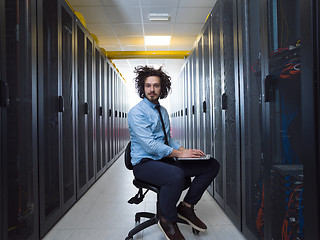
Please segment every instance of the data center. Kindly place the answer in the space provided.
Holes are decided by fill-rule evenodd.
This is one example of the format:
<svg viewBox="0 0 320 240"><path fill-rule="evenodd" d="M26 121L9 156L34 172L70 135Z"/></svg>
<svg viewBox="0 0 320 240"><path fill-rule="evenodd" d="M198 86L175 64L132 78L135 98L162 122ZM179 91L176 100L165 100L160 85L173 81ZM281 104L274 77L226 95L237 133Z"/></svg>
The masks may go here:
<svg viewBox="0 0 320 240"><path fill-rule="evenodd" d="M220 172L208 189L210 196L219 206L245 239L287 240L320 239L319 182L319 52L319 14L320 6L317 0L216 0L187 56L172 89L170 105L171 135L187 148L197 148L211 154L220 164ZM0 199L0 238L4 240L42 239L113 165L122 155L130 139L127 118L130 107L127 82L108 54L108 50L100 47L97 39L89 30L71 6L74 1L54 0L0 0L0 44L0 128L1 132ZM205 239L212 239L208 232ZM176 0L180 3L187 0Z"/></svg>

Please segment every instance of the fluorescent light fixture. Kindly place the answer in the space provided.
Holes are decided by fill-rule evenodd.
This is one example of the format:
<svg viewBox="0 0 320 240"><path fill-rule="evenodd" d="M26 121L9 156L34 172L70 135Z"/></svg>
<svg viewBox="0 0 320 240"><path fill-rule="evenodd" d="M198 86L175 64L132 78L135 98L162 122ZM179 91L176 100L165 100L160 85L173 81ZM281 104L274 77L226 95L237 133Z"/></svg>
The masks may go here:
<svg viewBox="0 0 320 240"><path fill-rule="evenodd" d="M152 21L169 21L170 17L169 14L165 13L153 13L149 14L149 20Z"/></svg>
<svg viewBox="0 0 320 240"><path fill-rule="evenodd" d="M170 45L171 36L144 36L145 44L147 46L165 46Z"/></svg>

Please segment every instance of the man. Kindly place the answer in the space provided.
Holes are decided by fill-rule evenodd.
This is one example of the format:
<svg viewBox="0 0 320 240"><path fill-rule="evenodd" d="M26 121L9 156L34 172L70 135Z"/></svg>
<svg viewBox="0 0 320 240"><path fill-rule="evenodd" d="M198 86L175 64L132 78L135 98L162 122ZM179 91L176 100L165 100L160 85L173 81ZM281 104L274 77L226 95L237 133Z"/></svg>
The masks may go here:
<svg viewBox="0 0 320 240"><path fill-rule="evenodd" d="M196 158L204 156L203 151L196 149L185 149L177 142L171 138L169 117L166 109L159 104L159 99L166 98L171 89L171 79L167 74L162 71L162 68L156 69L146 66L140 66L135 68L136 75L135 84L139 96L144 99L131 109L128 114L128 121L131 138L131 153L133 168L133 172L136 178L160 187L160 194L159 198L161 214L161 218L158 224L168 240L185 240L176 223L178 216L186 221L195 229L199 231L206 231L207 227L194 213L194 205L197 204L204 192L216 176L219 170L219 163L214 159L203 161L199 160L183 161L174 161L172 157L191 157ZM176 207L184 187L186 177L195 177L183 201Z"/></svg>

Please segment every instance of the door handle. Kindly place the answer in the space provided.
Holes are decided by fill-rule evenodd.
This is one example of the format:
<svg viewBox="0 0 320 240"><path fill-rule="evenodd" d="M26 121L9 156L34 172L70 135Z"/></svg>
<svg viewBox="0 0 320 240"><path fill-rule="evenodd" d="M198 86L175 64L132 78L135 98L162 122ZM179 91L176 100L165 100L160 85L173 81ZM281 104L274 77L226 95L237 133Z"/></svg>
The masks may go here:
<svg viewBox="0 0 320 240"><path fill-rule="evenodd" d="M222 110L226 110L227 108L227 97L226 93L223 93L222 95L221 104Z"/></svg>
<svg viewBox="0 0 320 240"><path fill-rule="evenodd" d="M58 99L58 112L64 112L64 97L63 96L59 96Z"/></svg>
<svg viewBox="0 0 320 240"><path fill-rule="evenodd" d="M264 97L264 101L266 102L270 102L272 100L273 94L273 86L276 79L273 75L268 75L265 77L264 86L265 90Z"/></svg>
<svg viewBox="0 0 320 240"><path fill-rule="evenodd" d="M84 103L84 114L87 114L85 115L89 114L89 105L86 101L86 103Z"/></svg>
<svg viewBox="0 0 320 240"><path fill-rule="evenodd" d="M206 101L203 101L203 112L206 113Z"/></svg>
<svg viewBox="0 0 320 240"><path fill-rule="evenodd" d="M5 82L1 80L0 83L0 106L3 107L8 107L9 105L9 91L8 84Z"/></svg>

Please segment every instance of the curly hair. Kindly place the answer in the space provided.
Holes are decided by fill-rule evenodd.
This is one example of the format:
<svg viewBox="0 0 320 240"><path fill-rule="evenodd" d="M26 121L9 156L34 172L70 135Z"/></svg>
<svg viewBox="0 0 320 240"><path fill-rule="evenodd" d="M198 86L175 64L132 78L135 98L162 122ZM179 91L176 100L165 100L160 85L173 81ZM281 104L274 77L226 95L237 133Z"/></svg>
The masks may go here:
<svg viewBox="0 0 320 240"><path fill-rule="evenodd" d="M135 86L140 97L140 98L144 98L145 96L144 86L146 78L152 76L156 76L160 77L161 87L160 99L166 98L169 93L170 93L171 89L171 77L166 74L162 69L162 65L158 70L152 67L144 66L136 66L134 72L137 76L134 78L135 84Z"/></svg>

